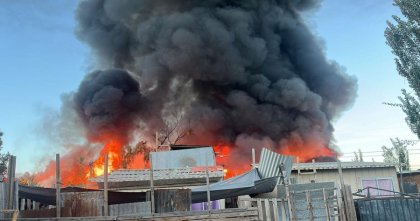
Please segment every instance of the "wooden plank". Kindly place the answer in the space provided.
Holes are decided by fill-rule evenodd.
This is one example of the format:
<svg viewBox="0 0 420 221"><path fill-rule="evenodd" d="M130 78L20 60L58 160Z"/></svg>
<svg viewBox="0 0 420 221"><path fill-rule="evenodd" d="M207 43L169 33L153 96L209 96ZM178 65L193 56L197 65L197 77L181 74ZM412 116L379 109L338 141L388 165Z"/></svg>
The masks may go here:
<svg viewBox="0 0 420 221"><path fill-rule="evenodd" d="M104 191L103 189L104 197L103 203L104 209L104 216L108 216L109 214L108 196L108 165L109 167L108 158L108 152L106 152L104 158Z"/></svg>
<svg viewBox="0 0 420 221"><path fill-rule="evenodd" d="M270 207L270 203L268 199L264 199L265 216L265 218L264 220L271 220L271 214Z"/></svg>
<svg viewBox="0 0 420 221"><path fill-rule="evenodd" d="M322 190L324 203L325 208L326 220L329 221L331 220L330 210L328 200L328 195L327 197L325 189Z"/></svg>
<svg viewBox="0 0 420 221"><path fill-rule="evenodd" d="M258 216L259 220L264 220L264 216L263 212L261 199L259 199L257 200Z"/></svg>
<svg viewBox="0 0 420 221"><path fill-rule="evenodd" d="M60 166L60 155L58 154L56 154L56 209L56 216L57 218L61 217L61 183Z"/></svg>
<svg viewBox="0 0 420 221"><path fill-rule="evenodd" d="M155 198L154 189L154 173L153 164L150 162L154 162L152 160L152 153L150 153L149 156L150 168L149 172L150 176L150 191L151 209L151 213L155 213L156 212L155 205ZM158 137L158 134L156 134L156 137ZM158 147L159 146L155 147L158 148Z"/></svg>
<svg viewBox="0 0 420 221"><path fill-rule="evenodd" d="M308 217L309 221L313 221L314 220L313 213L313 209L311 199L311 193L310 191L306 191L305 195L306 197L307 207L308 213Z"/></svg>
<svg viewBox="0 0 420 221"><path fill-rule="evenodd" d="M178 211L189 211L191 207L191 190L189 189L157 189L159 190L155 190L155 209L156 213L164 213Z"/></svg>
<svg viewBox="0 0 420 221"><path fill-rule="evenodd" d="M286 203L284 199L281 199L281 203L280 207L281 209L282 217L281 221L286 221L287 212L285 211L287 211L286 207ZM289 216L290 218L290 215Z"/></svg>
<svg viewBox="0 0 420 221"><path fill-rule="evenodd" d="M8 180L7 185L8 183L7 198L7 209L14 209L15 203L14 204L15 194L15 177L16 161L16 157L12 155L10 155L9 158L8 167L7 172L8 170Z"/></svg>
<svg viewBox="0 0 420 221"><path fill-rule="evenodd" d="M273 217L274 215L273 220L275 221L279 221L279 215L278 211L279 211L277 199L271 199L271 200L273 207Z"/></svg>
<svg viewBox="0 0 420 221"><path fill-rule="evenodd" d="M350 185L346 185L344 186L346 194L345 197L346 203L347 217L347 221L357 221L356 210L355 212L354 202L352 194L351 187Z"/></svg>
<svg viewBox="0 0 420 221"><path fill-rule="evenodd" d="M113 220L136 221L140 220L151 221L157 221L188 220L217 220L240 221L246 221L250 220L257 221L258 219L258 214L257 210L253 209L246 210L234 209L229 209L227 210L219 210L214 212L210 212L205 211L201 212L182 212L162 214L158 214L142 216L128 216L96 217L66 217L60 218L60 221L73 221L77 220L96 221L102 220L103 221ZM42 219L21 219L24 220L39 220L52 221L57 219L55 218L44 218Z"/></svg>

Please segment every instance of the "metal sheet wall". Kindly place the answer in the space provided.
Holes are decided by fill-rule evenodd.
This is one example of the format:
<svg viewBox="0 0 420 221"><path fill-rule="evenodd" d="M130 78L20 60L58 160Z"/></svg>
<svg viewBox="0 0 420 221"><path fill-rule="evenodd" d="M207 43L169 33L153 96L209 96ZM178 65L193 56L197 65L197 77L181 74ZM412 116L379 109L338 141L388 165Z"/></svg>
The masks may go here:
<svg viewBox="0 0 420 221"><path fill-rule="evenodd" d="M420 198L383 198L379 199L365 199L355 200L355 204L358 221L380 221L387 220L410 221L420 221Z"/></svg>
<svg viewBox="0 0 420 221"><path fill-rule="evenodd" d="M260 159L258 169L262 178L267 178L277 176L281 175L280 174L280 165L282 164L284 165L284 169L283 174L286 179L290 174L293 162L293 157L284 155L278 154L265 148L262 149L262 150Z"/></svg>

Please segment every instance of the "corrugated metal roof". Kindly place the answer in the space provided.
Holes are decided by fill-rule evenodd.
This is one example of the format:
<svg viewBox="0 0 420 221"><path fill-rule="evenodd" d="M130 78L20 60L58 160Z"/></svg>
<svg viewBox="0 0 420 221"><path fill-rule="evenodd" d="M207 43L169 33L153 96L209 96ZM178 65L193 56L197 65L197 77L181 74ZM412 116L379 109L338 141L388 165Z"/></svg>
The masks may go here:
<svg viewBox="0 0 420 221"><path fill-rule="evenodd" d="M186 149L178 150L167 151L157 152L151 152L152 158L152 164L154 169L169 169L189 167L206 166L206 159L207 157L208 166L216 166L215 155L212 147L205 147L203 148Z"/></svg>
<svg viewBox="0 0 420 221"><path fill-rule="evenodd" d="M169 180L174 179L180 180L184 179L205 178L206 176L206 171L205 167L186 167L188 168L166 169L161 169L153 170L153 176L155 181L162 180ZM146 181L150 180L150 170L146 169L147 170L118 170L111 172L108 176L108 182L125 182L142 181ZM209 178L221 178L224 176L223 167L219 166L213 166L209 168ZM98 177L89 179L92 182L103 182L104 180L103 175Z"/></svg>
<svg viewBox="0 0 420 221"><path fill-rule="evenodd" d="M284 168L283 175L286 179L290 174L293 162L293 157L284 155L278 154L265 148L263 148L261 154L259 163L258 170L260 173L262 178L267 178L276 176L280 176L280 165L283 164Z"/></svg>
<svg viewBox="0 0 420 221"><path fill-rule="evenodd" d="M317 162L313 163L301 163L293 164L292 170L296 170L311 170L315 169L319 170L338 169L338 163L336 162ZM342 169L366 168L378 168L395 167L395 164L378 162L341 162Z"/></svg>

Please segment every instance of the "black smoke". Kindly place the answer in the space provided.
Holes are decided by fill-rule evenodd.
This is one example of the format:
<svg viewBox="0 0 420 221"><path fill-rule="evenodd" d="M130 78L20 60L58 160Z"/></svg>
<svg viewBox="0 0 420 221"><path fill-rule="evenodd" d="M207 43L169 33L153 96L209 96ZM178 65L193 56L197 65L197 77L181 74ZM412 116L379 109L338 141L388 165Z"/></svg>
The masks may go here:
<svg viewBox="0 0 420 221"><path fill-rule="evenodd" d="M150 135L163 126L165 120L173 113L181 113L192 124L193 133L185 139L191 143L213 144L223 141L245 148L248 142L262 141L278 148L318 148L331 146L333 128L331 122L353 103L357 86L355 78L347 75L337 63L327 60L322 47L300 17L301 11L318 7L320 1L264 0L102 0L90 0L80 2L76 15L79 25L76 32L79 38L90 46L98 69L115 68L124 70L100 71L87 75L75 97L76 107L90 134L99 133L103 130L124 130L128 133L137 128L133 124L143 125L141 133Z"/></svg>
<svg viewBox="0 0 420 221"><path fill-rule="evenodd" d="M127 132L135 129L135 125L136 117L142 112L142 106L146 103L140 93L139 83L136 81L125 71L117 69L111 69L103 71L96 71L87 75L80 85L78 90L75 94L73 99L74 103L74 107L78 115L81 119L88 134L89 141L105 141L106 136L113 135L124 140L128 139Z"/></svg>

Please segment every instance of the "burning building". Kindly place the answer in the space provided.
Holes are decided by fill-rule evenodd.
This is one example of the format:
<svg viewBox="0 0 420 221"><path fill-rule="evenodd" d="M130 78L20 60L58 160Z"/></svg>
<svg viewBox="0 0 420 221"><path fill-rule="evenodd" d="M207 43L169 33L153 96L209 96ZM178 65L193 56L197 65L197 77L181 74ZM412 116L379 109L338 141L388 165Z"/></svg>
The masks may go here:
<svg viewBox="0 0 420 221"><path fill-rule="evenodd" d="M155 139L160 143L185 143L217 146L226 158L221 162L229 170L239 170L250 156L251 148L270 147L277 152L298 156L303 161L319 157L334 157L338 153L332 142L334 129L331 122L353 103L357 86L355 78L348 75L336 62L327 60L323 49L301 17L302 12L315 8L319 3L315 0L300 1L278 0L220 0L202 1L180 0L167 1L163 0L92 0L81 1L76 13L78 38L90 47L93 59L92 70L87 74L77 90L66 97L63 107L59 125L71 125L85 138L77 143L64 142L69 154L80 157L83 152L84 161L67 159L73 164L81 164L81 182L87 181L91 174L88 164L93 165L94 175L100 175L103 162L103 154L108 151L111 164L110 170L120 168L124 160L125 146L133 159L126 163L130 167L147 167L147 153L155 148ZM61 135L69 133L69 128L58 127ZM49 167L40 175L48 176ZM135 148L137 141L141 141L141 147ZM156 138L155 131L161 131L160 136ZM63 177L75 175L63 172Z"/></svg>

